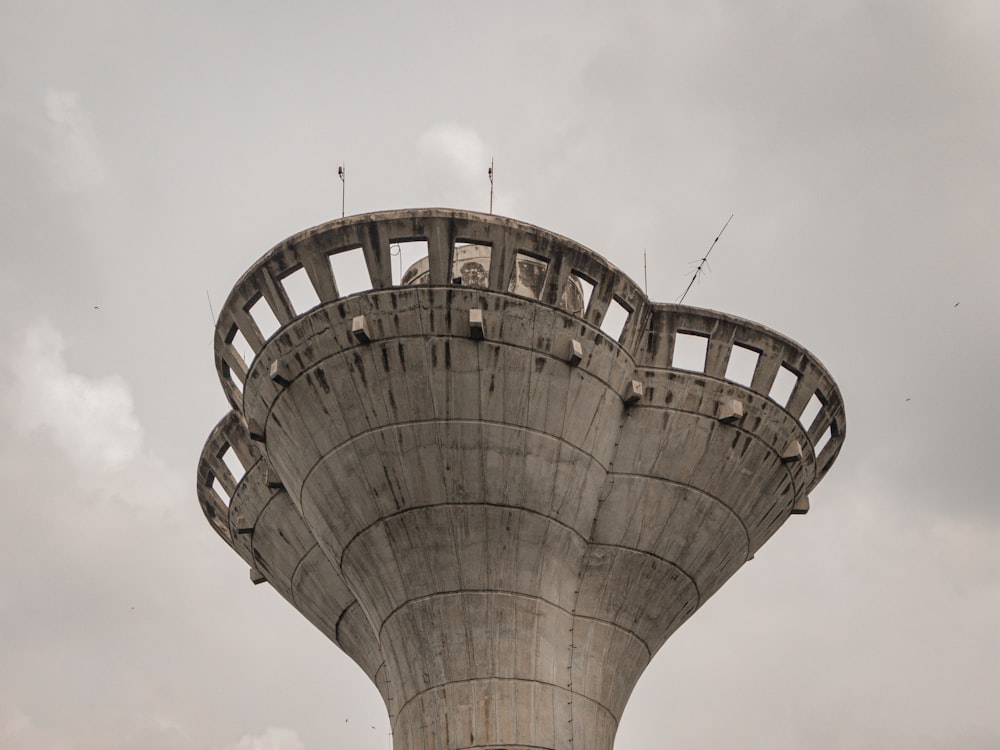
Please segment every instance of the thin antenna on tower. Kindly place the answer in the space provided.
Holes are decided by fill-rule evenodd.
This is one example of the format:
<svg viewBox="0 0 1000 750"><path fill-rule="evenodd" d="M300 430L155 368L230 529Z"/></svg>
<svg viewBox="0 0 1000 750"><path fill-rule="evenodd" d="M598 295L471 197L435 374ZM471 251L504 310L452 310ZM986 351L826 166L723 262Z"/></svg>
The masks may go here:
<svg viewBox="0 0 1000 750"><path fill-rule="evenodd" d="M644 281L644 292L648 297L648 284L647 261L646 251L644 247L643 254L643 259Z"/></svg>
<svg viewBox="0 0 1000 750"><path fill-rule="evenodd" d="M709 248L704 257L701 258L695 271L686 289L679 299L677 304L681 304L695 282L698 278L704 267L712 250L718 242L721 236L733 217L733 214L731 214Z"/></svg>
<svg viewBox="0 0 1000 750"><path fill-rule="evenodd" d="M345 166L342 164L338 166L338 176L342 183L342 218L344 218L345 214L346 186L346 175Z"/></svg>
<svg viewBox="0 0 1000 750"><path fill-rule="evenodd" d="M209 293L209 292L206 288L206 297L208 301L208 305L210 310L210 314L213 327L217 321L216 320Z"/></svg>
<svg viewBox="0 0 1000 750"><path fill-rule="evenodd" d="M488 175L490 183L490 190L489 213L492 214L493 212L494 188L494 161L491 156L491 164L488 170Z"/></svg>

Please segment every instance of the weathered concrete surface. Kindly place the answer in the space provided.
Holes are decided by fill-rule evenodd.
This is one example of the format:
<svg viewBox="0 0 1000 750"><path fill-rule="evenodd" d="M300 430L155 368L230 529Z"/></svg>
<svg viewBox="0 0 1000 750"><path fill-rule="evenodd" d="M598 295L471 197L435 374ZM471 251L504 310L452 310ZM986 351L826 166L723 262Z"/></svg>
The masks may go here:
<svg viewBox="0 0 1000 750"><path fill-rule="evenodd" d="M809 352L766 328L714 312L652 303L622 274L591 252L564 238L510 220L456 211L426 210L353 217L296 236L264 256L239 283L221 315L216 343L220 376L235 407L207 443L199 470L199 496L217 531L286 598L362 666L378 687L391 717L396 750L487 748L608 750L634 683L662 643L776 531L835 459L844 435L843 408L834 382ZM417 238L428 241L427 285L392 288L387 275L390 242ZM375 289L340 299L326 254L362 246ZM492 248L486 287L448 284L462 243ZM709 337L703 373L672 368L674 338L681 332ZM284 274L305 267L323 305L295 312L280 283ZM726 366L734 343L761 353L748 387L725 379ZM266 342L248 310L263 295L283 326ZM632 311L617 341L599 329L612 299ZM785 405L768 398L770 385L782 365L798 378ZM595 286L586 310L565 302L576 273ZM511 281L525 250L542 264L531 271L537 283L518 286ZM219 458L230 445L249 469L240 482ZM248 369L231 343L237 328L257 354ZM823 404L809 425L797 419L814 395ZM472 337L469 310L482 310L483 340ZM641 398L628 405L626 395L633 380L641 385ZM364 316L367 336L351 334L357 317ZM817 457L815 445L825 432L829 438Z"/></svg>

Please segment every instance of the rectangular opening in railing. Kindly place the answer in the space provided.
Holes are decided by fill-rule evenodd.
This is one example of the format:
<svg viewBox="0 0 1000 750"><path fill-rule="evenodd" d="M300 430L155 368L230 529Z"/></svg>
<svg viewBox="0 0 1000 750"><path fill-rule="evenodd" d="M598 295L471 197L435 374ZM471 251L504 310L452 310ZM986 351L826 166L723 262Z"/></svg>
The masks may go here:
<svg viewBox="0 0 1000 750"><path fill-rule="evenodd" d="M240 380L228 365L225 368L225 372L228 376L229 380L241 395L243 391L243 385Z"/></svg>
<svg viewBox="0 0 1000 750"><path fill-rule="evenodd" d="M242 333L238 328L234 326L232 335L229 340L230 345L243 361L244 365L249 365L254 359L255 353ZM233 372L233 379L238 380L237 376Z"/></svg>
<svg viewBox="0 0 1000 750"><path fill-rule="evenodd" d="M617 341L620 337L630 314L631 310L622 303L619 299L615 297L611 300L607 311L601 324L601 330L607 335Z"/></svg>
<svg viewBox="0 0 1000 750"><path fill-rule="evenodd" d="M428 243L426 239L410 239L408 240L390 240L390 258L392 273L392 283L397 286L404 283L403 278L411 276L409 270L419 263L419 267L425 271L429 271L428 256ZM406 281L407 284L428 283L429 279L414 280L411 278Z"/></svg>
<svg viewBox="0 0 1000 750"><path fill-rule="evenodd" d="M281 279L281 283L289 299L296 314L299 315L319 305L320 301L315 289L304 267L300 267Z"/></svg>
<svg viewBox="0 0 1000 750"><path fill-rule="evenodd" d="M489 288L489 274L492 258L492 246L471 241L456 241L454 249L453 258L452 281L462 285L477 288Z"/></svg>
<svg viewBox="0 0 1000 750"><path fill-rule="evenodd" d="M726 379L740 384L749 387L754 376L760 355L759 351L750 348L739 344L734 344L731 351L725 377Z"/></svg>
<svg viewBox="0 0 1000 750"><path fill-rule="evenodd" d="M797 383L799 376L785 365L782 364L779 369L774 381L769 392L769 398L782 406L786 406L791 395Z"/></svg>
<svg viewBox="0 0 1000 750"><path fill-rule="evenodd" d="M675 336L673 355L671 364L673 368L698 372L704 372L706 360L708 337L702 334L678 331Z"/></svg>
<svg viewBox="0 0 1000 750"><path fill-rule="evenodd" d="M799 418L800 423L805 430L809 430L823 406L823 400L818 392L813 394Z"/></svg>
<svg viewBox="0 0 1000 750"><path fill-rule="evenodd" d="M815 455L818 457L834 435L833 425L831 424L823 433L814 446Z"/></svg>
<svg viewBox="0 0 1000 750"><path fill-rule="evenodd" d="M339 295L343 297L353 294L371 290L373 286L368 270L362 247L358 246L333 252L329 256L329 261Z"/></svg>
<svg viewBox="0 0 1000 750"><path fill-rule="evenodd" d="M570 312L582 316L586 315L595 285L594 281L574 269L570 275L565 289L562 296L562 306Z"/></svg>
<svg viewBox="0 0 1000 750"><path fill-rule="evenodd" d="M225 451L220 458L230 471L235 483L239 483L246 472L239 458L231 446L227 446Z"/></svg>
<svg viewBox="0 0 1000 750"><path fill-rule="evenodd" d="M215 492L216 495L225 507L228 508L230 504L230 497L222 485L214 475L210 474L208 478L208 487Z"/></svg>
<svg viewBox="0 0 1000 750"><path fill-rule="evenodd" d="M268 339L280 328L280 324L266 300L261 294L256 299L247 310L264 339Z"/></svg>
<svg viewBox="0 0 1000 750"><path fill-rule="evenodd" d="M542 258L536 257L520 250L515 256L515 262L508 288L509 292L536 299L542 299L543 286L548 267L548 261Z"/></svg>

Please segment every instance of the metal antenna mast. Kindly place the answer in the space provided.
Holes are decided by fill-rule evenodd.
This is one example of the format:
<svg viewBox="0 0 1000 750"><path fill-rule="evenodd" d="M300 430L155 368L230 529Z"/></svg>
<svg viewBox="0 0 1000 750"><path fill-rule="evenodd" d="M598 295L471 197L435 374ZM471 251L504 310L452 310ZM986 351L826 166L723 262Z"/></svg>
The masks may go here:
<svg viewBox="0 0 1000 750"><path fill-rule="evenodd" d="M494 161L491 157L491 164L488 170L488 175L490 183L490 192L489 213L492 214L493 210L494 188Z"/></svg>
<svg viewBox="0 0 1000 750"><path fill-rule="evenodd" d="M702 271L712 250L718 242L721 236L733 217L731 214L707 251L705 256L701 258L695 271L686 289L679 299L677 304L681 304Z"/></svg>
<svg viewBox="0 0 1000 750"><path fill-rule="evenodd" d="M343 164L338 167L338 176L342 183L342 219L345 215L346 183L346 174L345 167Z"/></svg>

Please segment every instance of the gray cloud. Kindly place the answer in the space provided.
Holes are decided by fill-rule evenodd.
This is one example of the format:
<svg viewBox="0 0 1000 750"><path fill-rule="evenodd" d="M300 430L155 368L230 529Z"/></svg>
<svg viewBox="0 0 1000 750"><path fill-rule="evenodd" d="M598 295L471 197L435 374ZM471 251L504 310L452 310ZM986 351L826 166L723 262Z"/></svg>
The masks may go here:
<svg viewBox="0 0 1000 750"><path fill-rule="evenodd" d="M50 90L44 96L45 111L50 124L51 151L48 156L52 179L59 188L71 192L78 192L101 188L109 178L108 169L105 163L90 114L82 108L79 94L75 92Z"/></svg>
<svg viewBox="0 0 1000 750"><path fill-rule="evenodd" d="M76 464L83 465L94 464L100 469L118 468L136 456L141 444L141 430L133 411L131 394L122 378L113 375L96 381L67 371L63 357L64 343L61 336L44 320L29 326L23 343L13 356L8 381L13 385L7 396L16 424L26 431L45 430Z"/></svg>

